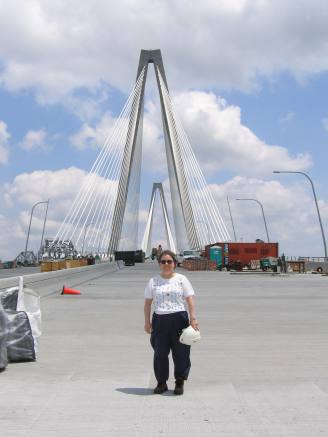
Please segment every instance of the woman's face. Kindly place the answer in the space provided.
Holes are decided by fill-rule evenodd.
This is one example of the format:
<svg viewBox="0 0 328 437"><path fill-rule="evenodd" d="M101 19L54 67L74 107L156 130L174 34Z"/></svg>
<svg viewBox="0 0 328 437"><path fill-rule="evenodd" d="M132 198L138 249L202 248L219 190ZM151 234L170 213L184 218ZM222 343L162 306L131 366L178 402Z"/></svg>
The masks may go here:
<svg viewBox="0 0 328 437"><path fill-rule="evenodd" d="M167 254L163 256L162 257L160 263L160 268L161 272L164 276L168 276L174 272L175 266L173 258L169 255Z"/></svg>

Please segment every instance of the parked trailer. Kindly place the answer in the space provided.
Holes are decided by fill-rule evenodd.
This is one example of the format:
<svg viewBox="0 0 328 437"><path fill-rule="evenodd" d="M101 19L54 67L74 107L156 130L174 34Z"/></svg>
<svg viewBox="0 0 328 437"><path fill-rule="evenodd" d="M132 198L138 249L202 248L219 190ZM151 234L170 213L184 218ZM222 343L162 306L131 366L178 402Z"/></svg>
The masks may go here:
<svg viewBox="0 0 328 437"><path fill-rule="evenodd" d="M324 257L299 257L298 261L303 261L305 266L305 271L310 272L324 273L328 273L328 259Z"/></svg>
<svg viewBox="0 0 328 437"><path fill-rule="evenodd" d="M206 246L205 250L206 256L209 260L210 256L210 247L215 246L220 246L222 249L222 264L224 267L231 268L241 269L246 266L250 266L252 261L270 257L277 258L278 256L278 243L272 243L256 242L252 243L230 242L218 242L213 244Z"/></svg>
<svg viewBox="0 0 328 437"><path fill-rule="evenodd" d="M135 251L116 251L115 254L115 261L121 260L124 261L125 265L134 265L134 263L143 263L145 260L145 253L141 250L137 250Z"/></svg>

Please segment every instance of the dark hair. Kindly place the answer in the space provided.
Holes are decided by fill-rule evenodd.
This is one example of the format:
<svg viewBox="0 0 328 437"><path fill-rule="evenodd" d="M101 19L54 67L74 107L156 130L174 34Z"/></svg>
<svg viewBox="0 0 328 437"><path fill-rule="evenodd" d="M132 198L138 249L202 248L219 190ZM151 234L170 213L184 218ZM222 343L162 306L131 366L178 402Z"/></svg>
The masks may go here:
<svg viewBox="0 0 328 437"><path fill-rule="evenodd" d="M162 259L163 256L168 255L172 258L174 263L175 267L177 266L177 261L176 254L171 251L172 250L165 250L159 255L158 262L160 263Z"/></svg>

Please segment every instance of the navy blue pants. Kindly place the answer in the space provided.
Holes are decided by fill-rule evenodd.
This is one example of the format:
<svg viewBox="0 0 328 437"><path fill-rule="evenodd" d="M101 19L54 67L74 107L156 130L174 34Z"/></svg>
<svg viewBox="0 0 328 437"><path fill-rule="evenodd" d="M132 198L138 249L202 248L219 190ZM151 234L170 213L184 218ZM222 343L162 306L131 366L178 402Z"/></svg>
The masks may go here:
<svg viewBox="0 0 328 437"><path fill-rule="evenodd" d="M183 329L189 326L189 320L187 311L176 312L176 313L160 315L153 313L152 322L152 330L150 340L152 346L154 350L154 368L155 376L158 382L166 382L169 377L169 361L168 357L171 349L174 366L174 373L175 379L182 379L187 380L191 365L190 358L190 346L179 343L179 337Z"/></svg>

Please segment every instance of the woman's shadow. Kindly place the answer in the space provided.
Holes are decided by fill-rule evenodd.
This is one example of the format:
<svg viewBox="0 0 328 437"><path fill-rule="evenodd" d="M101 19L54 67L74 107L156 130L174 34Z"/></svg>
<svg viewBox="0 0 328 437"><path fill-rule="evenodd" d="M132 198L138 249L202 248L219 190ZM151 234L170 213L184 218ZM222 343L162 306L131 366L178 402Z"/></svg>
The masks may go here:
<svg viewBox="0 0 328 437"><path fill-rule="evenodd" d="M152 388L147 388L131 387L128 387L124 388L116 388L116 391L118 391L122 393L132 395L145 396L154 395L154 392ZM164 395L164 396L168 394L168 392L166 392L162 394Z"/></svg>

